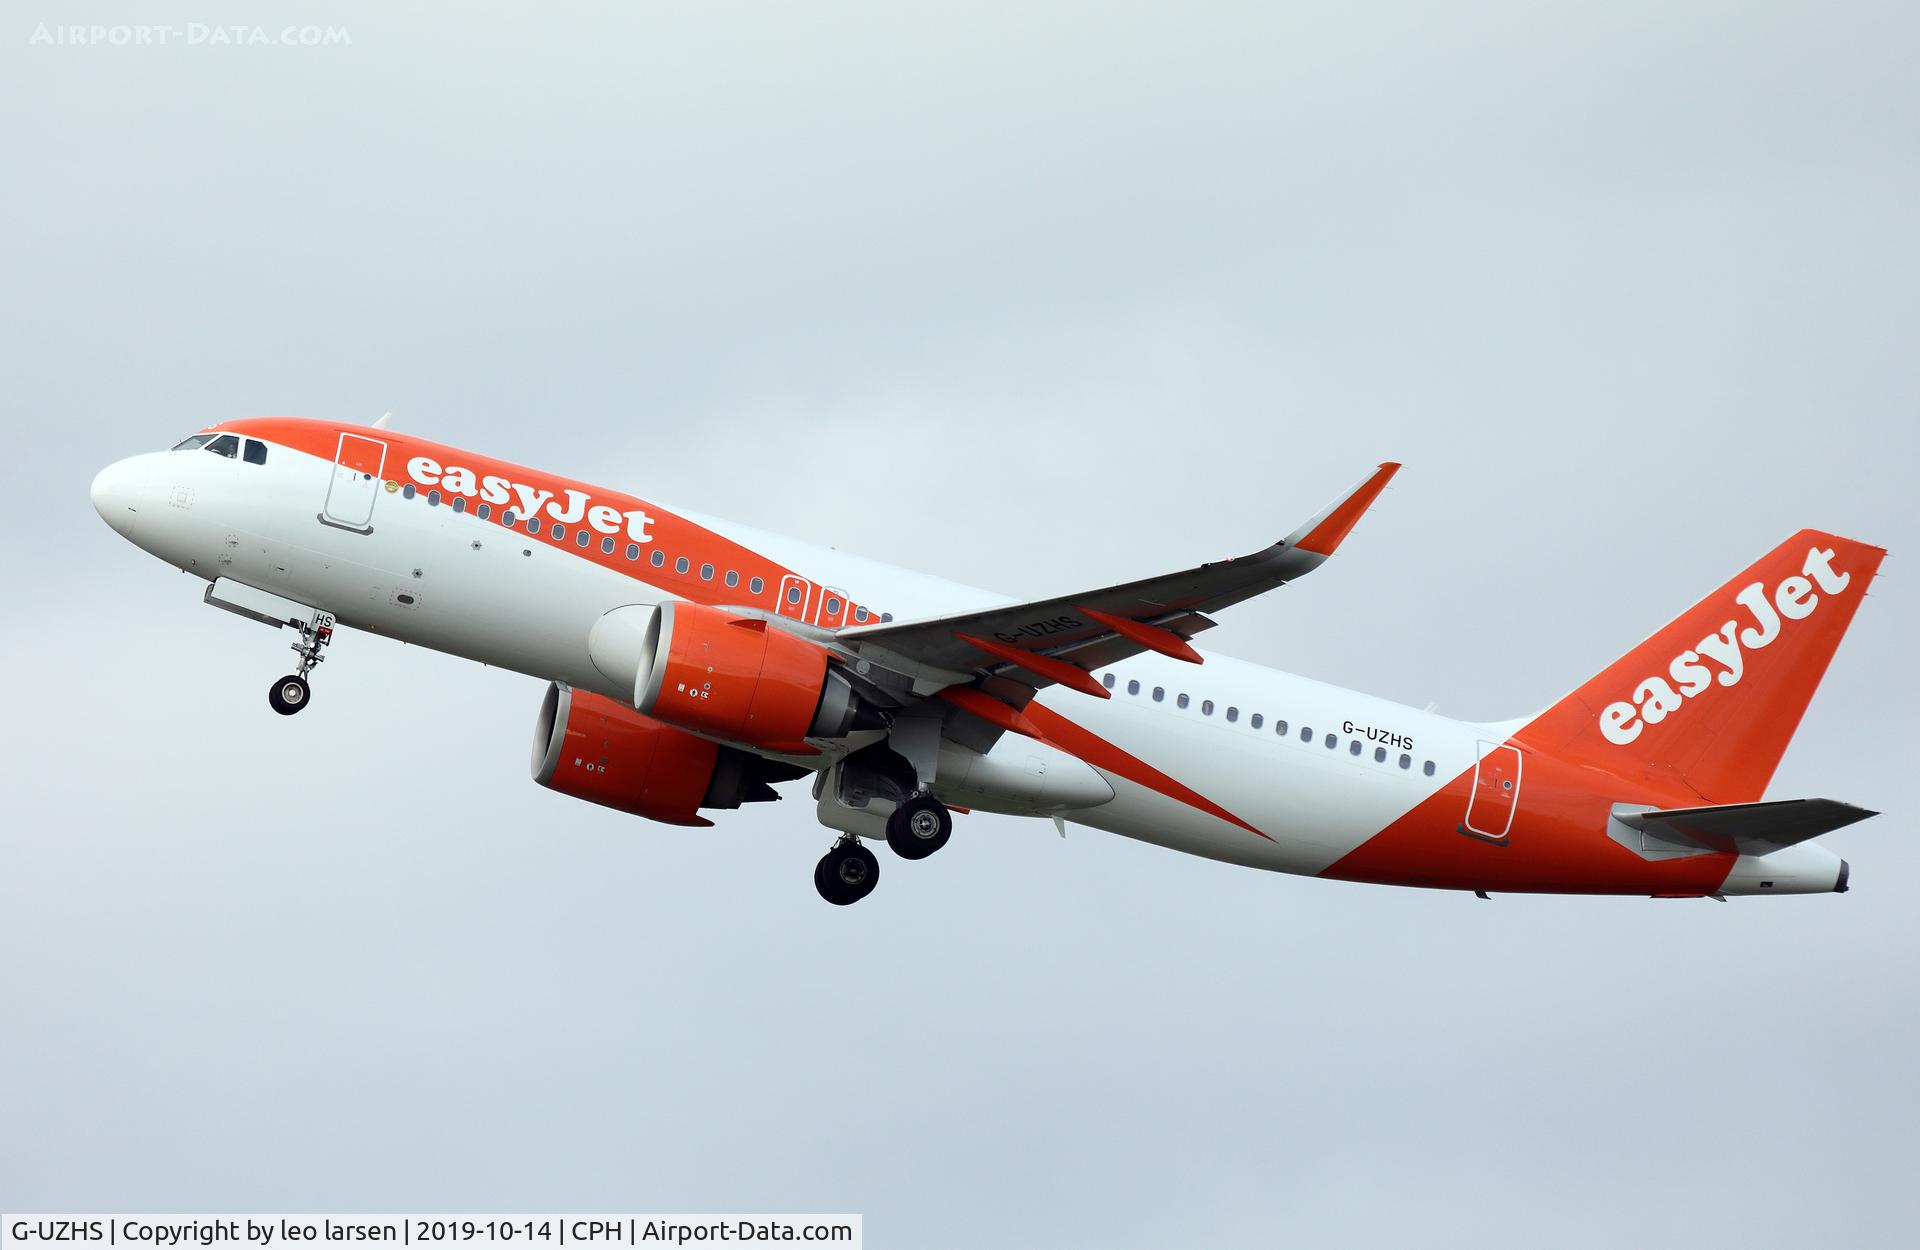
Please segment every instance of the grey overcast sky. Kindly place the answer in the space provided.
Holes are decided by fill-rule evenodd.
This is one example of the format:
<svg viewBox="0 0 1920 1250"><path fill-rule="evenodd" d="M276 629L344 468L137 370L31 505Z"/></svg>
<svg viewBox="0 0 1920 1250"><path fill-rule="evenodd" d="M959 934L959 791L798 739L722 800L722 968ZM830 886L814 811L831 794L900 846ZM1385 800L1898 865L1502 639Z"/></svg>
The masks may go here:
<svg viewBox="0 0 1920 1250"><path fill-rule="evenodd" d="M727 5L122 4L11 0L0 20L0 350L7 414L0 853L0 1209L859 1210L881 1246L1909 1246L1918 1214L1914 661L1920 153L1920 9L1909 3ZM1225 615L1214 649L1467 717L1515 717L1547 704L1798 527L1815 524L1894 549L1771 791L1849 800L1887 813L1828 839L1855 867L1851 895L1718 903L1457 896L1318 882L1235 869L1089 831L974 815L936 860L887 864L878 893L846 911L819 902L809 872L827 841L803 795L677 832L562 799L526 777L540 682L355 634L334 646L306 715L284 722L264 706L288 639L199 604L199 585L118 540L87 504L95 469L221 418L276 412L368 421L391 408L401 428L1021 595L1175 569L1270 542L1386 457L1408 466L1337 559L1313 578ZM191 23L344 28L346 47L233 47L191 41ZM40 24L175 23L172 46L44 46Z"/></svg>

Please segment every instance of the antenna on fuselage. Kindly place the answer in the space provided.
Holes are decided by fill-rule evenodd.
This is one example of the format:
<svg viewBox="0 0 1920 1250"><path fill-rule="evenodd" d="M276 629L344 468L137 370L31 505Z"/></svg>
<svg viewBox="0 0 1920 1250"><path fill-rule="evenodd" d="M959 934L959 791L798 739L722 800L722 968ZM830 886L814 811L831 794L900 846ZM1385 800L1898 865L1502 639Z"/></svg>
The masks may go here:
<svg viewBox="0 0 1920 1250"><path fill-rule="evenodd" d="M377 420L373 422L371 428L380 429L386 429L393 413L389 410L381 415Z"/></svg>

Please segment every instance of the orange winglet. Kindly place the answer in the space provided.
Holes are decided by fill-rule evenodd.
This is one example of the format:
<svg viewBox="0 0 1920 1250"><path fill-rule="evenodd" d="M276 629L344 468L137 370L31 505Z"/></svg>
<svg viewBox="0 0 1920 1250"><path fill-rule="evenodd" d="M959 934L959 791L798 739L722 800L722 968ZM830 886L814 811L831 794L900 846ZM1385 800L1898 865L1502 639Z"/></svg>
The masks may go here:
<svg viewBox="0 0 1920 1250"><path fill-rule="evenodd" d="M1111 698L1110 693L1083 668L1063 660L1034 653L972 635L956 632L953 637L984 652L1059 684L1099 698Z"/></svg>
<svg viewBox="0 0 1920 1250"><path fill-rule="evenodd" d="M1294 543L1295 548L1322 555L1331 555L1401 467L1398 462L1383 462L1368 480L1328 512L1311 531Z"/></svg>
<svg viewBox="0 0 1920 1250"><path fill-rule="evenodd" d="M1163 628L1082 606L1076 605L1075 610L1090 619L1106 626L1118 634L1152 651L1183 661L1196 664L1203 664L1203 658L1183 637Z"/></svg>
<svg viewBox="0 0 1920 1250"><path fill-rule="evenodd" d="M975 715L1004 730L1044 741L1044 734L1021 712L982 691L969 687L949 687L939 692L939 697L959 708Z"/></svg>

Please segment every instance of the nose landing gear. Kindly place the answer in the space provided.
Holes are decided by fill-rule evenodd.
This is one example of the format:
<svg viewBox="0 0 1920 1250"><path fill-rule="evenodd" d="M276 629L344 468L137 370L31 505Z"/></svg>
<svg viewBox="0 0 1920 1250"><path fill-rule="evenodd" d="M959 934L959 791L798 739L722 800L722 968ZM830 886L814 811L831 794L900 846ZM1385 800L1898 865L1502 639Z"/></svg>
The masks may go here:
<svg viewBox="0 0 1920 1250"><path fill-rule="evenodd" d="M307 676L324 658L321 652L332 640L336 619L331 613L320 611L300 627L300 637L291 647L301 656L296 672L275 680L269 691L269 702L274 711L282 715L293 715L308 705L311 693Z"/></svg>
<svg viewBox="0 0 1920 1250"><path fill-rule="evenodd" d="M306 703L310 695L309 682L297 675L288 675L277 680L269 690L269 701L274 711L283 715L291 715L299 711Z"/></svg>

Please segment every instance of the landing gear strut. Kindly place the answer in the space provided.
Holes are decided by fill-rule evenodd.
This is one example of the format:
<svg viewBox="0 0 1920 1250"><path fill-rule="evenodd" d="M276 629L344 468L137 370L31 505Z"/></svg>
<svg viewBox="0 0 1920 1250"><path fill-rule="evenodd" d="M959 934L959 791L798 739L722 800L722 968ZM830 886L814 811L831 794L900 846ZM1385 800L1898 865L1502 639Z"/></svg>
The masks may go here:
<svg viewBox="0 0 1920 1250"><path fill-rule="evenodd" d="M296 672L275 680L269 691L269 703L276 713L290 716L302 710L309 703L311 692L307 676L324 658L321 652L332 640L336 619L330 612L316 612L310 621L300 626L299 639L291 646L301 658Z"/></svg>
<svg viewBox="0 0 1920 1250"><path fill-rule="evenodd" d="M919 860L928 857L946 844L952 832L952 817L947 808L931 795L918 794L899 804L887 820L886 831L888 844L902 859Z"/></svg>
<svg viewBox="0 0 1920 1250"><path fill-rule="evenodd" d="M835 906L846 906L858 901L871 893L877 883L879 866L877 858L854 835L845 835L837 842L817 864L814 875L815 886L822 898Z"/></svg>

